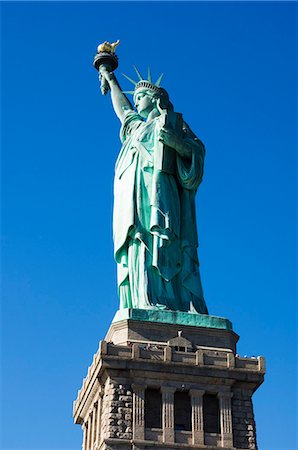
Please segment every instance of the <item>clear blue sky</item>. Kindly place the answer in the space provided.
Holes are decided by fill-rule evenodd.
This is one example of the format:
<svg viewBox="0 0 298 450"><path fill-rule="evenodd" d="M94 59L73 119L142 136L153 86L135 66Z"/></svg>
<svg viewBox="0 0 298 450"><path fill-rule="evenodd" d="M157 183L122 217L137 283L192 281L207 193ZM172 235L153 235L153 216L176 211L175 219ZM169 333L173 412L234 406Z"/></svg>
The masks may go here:
<svg viewBox="0 0 298 450"><path fill-rule="evenodd" d="M244 3L112 2L7 2L2 4L2 228L3 284L2 323L2 450L73 450L81 448L81 429L72 424L72 403L100 340L104 337L118 305L111 227L113 166L120 148L118 123L109 100L101 95L92 61L98 42L120 39L118 76L125 90L132 89L120 72L133 75L132 63L144 73L149 64L154 77L164 72L163 86L168 90L175 107L204 142L207 150L204 182L199 189L197 201L202 280L209 313L229 318L240 337L238 352L243 355L264 355L267 360L266 381L254 396L259 450L296 450L297 356L295 269L296 258L295 139L297 90L295 84L297 3Z"/></svg>

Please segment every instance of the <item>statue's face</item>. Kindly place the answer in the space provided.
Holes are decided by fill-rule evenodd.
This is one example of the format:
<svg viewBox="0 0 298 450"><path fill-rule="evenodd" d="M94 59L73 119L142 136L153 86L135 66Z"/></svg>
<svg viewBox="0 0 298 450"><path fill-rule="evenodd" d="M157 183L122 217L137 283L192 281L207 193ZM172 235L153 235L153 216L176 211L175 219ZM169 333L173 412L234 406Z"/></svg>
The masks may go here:
<svg viewBox="0 0 298 450"><path fill-rule="evenodd" d="M153 110L154 106L153 98L148 91L149 90L143 89L145 90L141 90L136 93L134 98L135 106L139 115L142 117L147 118L151 111Z"/></svg>

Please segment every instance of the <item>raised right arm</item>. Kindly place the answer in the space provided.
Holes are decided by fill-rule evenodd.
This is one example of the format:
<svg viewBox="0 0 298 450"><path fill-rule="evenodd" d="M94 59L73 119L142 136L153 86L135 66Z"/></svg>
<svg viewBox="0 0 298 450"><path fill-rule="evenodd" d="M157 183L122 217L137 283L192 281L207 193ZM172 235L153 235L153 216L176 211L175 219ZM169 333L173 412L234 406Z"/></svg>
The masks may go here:
<svg viewBox="0 0 298 450"><path fill-rule="evenodd" d="M99 68L100 75L107 80L111 91L111 96L113 107L118 118L120 119L121 123L123 123L125 115L126 115L127 111L134 111L133 107L131 103L126 96L122 91L120 86L113 72L109 70L107 66L103 65Z"/></svg>

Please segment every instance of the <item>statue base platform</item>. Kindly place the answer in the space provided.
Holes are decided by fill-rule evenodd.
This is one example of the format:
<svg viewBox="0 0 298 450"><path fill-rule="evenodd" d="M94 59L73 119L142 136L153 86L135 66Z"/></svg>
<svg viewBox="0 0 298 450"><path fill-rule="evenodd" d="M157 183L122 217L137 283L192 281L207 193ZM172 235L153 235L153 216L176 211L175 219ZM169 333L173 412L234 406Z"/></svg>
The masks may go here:
<svg viewBox="0 0 298 450"><path fill-rule="evenodd" d="M116 345L130 345L134 343L143 343L167 345L168 341L180 335L192 344L192 347L223 348L236 353L236 344L239 338L237 334L232 331L232 325L229 320L219 317L214 316L176 311L162 310L157 309L126 309L118 310L107 334L105 340Z"/></svg>
<svg viewBox="0 0 298 450"><path fill-rule="evenodd" d="M113 320L114 323L124 320L137 320L180 325L185 325L209 328L215 328L219 329L232 330L232 323L227 319L210 315L187 312L164 310L155 308L141 309L130 309L126 309L118 310Z"/></svg>

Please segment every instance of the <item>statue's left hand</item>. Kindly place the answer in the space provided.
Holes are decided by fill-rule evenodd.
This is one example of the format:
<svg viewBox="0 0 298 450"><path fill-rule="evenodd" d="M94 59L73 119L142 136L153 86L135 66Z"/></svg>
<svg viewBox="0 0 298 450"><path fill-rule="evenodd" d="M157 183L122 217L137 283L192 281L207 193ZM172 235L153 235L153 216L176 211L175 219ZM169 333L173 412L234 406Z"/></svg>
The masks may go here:
<svg viewBox="0 0 298 450"><path fill-rule="evenodd" d="M181 137L180 138L174 130L167 127L162 127L159 132L159 141L170 147L174 148L176 150L181 147L182 144L183 146L183 141Z"/></svg>
<svg viewBox="0 0 298 450"><path fill-rule="evenodd" d="M159 135L159 141L172 148L183 158L187 160L191 160L191 150L181 137L177 134L175 130L166 127L162 127L160 130Z"/></svg>

